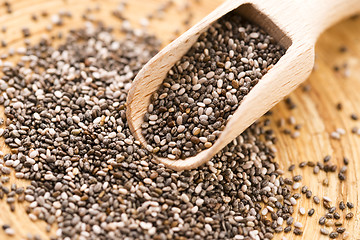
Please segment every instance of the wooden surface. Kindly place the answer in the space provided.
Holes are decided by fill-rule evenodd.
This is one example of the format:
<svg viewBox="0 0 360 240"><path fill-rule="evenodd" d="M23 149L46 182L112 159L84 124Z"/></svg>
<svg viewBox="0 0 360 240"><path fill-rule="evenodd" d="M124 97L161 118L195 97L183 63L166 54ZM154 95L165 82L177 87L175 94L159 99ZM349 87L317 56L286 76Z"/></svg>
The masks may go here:
<svg viewBox="0 0 360 240"><path fill-rule="evenodd" d="M341 200L347 200L355 203L354 213L356 217L351 221L344 221L346 227L351 234L350 239L360 239L360 210L358 206L360 193L358 183L360 179L360 136L351 134L351 128L355 126L360 127L360 121L354 121L350 119L350 114L354 112L360 115L360 19L344 21L330 29L319 39L316 50L317 56L316 69L306 83L311 86L311 92L303 92L300 88L293 93L291 97L298 107L290 112L283 101L273 109L274 114L270 118L274 125L275 134L278 138L277 149L277 160L285 170L292 163L298 164L303 161L321 161L324 156L328 154L333 156L331 161L342 167L342 157L347 156L350 160L349 168L346 182L340 183L336 174L313 174L310 168L300 169L296 167L294 174L300 173L304 176L303 183L309 186L313 193L319 196L327 196L337 203ZM9 28L6 34L0 33L0 39L4 39L9 43L9 47L16 47L24 45L20 29L25 26L30 28L33 35L30 40L36 41L42 34L46 33L45 28L50 21L49 17L45 19L39 17L38 23L31 21L31 14L47 10L50 15L62 9L70 9L74 16L72 20L65 20L64 27L55 27L52 35L71 27L82 26L81 15L87 7L93 8L98 5L103 9L99 12L88 13L99 17L106 23L111 24L116 29L120 27L120 22L110 15L110 11L115 9L119 1L105 0L98 1L80 0L75 1L47 0L12 0L13 14L5 14L5 8L0 6L0 26L5 25ZM150 30L167 43L175 37L174 31L178 29L181 33L186 29L182 24L189 15L184 8L185 2L190 4L190 10L194 16L191 23L195 23L216 8L222 1L218 0L200 0L198 4L193 0L174 0L175 4L163 15L163 19L154 20L150 25ZM12 213L5 201L0 201L0 224L10 224L17 233L15 237L8 238L0 228L0 239L22 239L28 232L33 234L37 233L47 239L49 235L45 232L45 224L39 221L33 222L26 216L25 209L26 204L16 204L16 212ZM317 206L305 198L301 198L297 207L302 206L307 209L314 207L316 211L313 217L304 216L300 218L296 207L295 219L304 224L304 236L295 238L292 234L286 234L288 239L329 239L320 235L318 220L325 212L321 205ZM135 25L139 25L139 19L155 11L164 0L129 0L129 6L125 13ZM296 139L282 133L282 129L275 127L275 122L281 118L286 118L294 116L297 122L302 124L301 136ZM340 141L331 139L329 134L337 128L344 128L347 132ZM336 65L342 66L346 61L351 76L345 78L342 70L337 74L332 68ZM344 109L340 112L335 109L338 102L343 102ZM321 183L325 177L329 177L329 187L324 187ZM340 53L339 48L345 45L349 48L347 53ZM25 186L27 182L12 179L12 182ZM4 53L7 49L1 48L0 53ZM281 235L277 235L275 239L281 239ZM5 145L1 139L1 146ZM2 147L4 152L9 151ZM52 233L56 231L54 226Z"/></svg>

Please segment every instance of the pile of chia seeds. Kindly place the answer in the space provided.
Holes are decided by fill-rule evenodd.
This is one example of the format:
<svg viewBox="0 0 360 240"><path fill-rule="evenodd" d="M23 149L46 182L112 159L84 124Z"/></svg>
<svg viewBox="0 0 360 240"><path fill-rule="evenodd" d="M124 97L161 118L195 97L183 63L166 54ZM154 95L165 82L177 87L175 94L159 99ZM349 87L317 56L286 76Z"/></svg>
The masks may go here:
<svg viewBox="0 0 360 240"><path fill-rule="evenodd" d="M32 220L42 219L50 225L58 223L57 238L62 239L219 239L231 238L240 239L271 239L275 233L283 229L277 222L264 219L259 213L264 202L276 216L276 207L280 218L288 219L293 212L290 189L278 178L282 172L274 161L273 144L274 138L270 131L264 130L262 122L255 124L230 144L205 166L191 171L175 172L152 160L148 151L141 146L130 133L125 115L126 107L125 99L132 80L141 67L155 54L159 46L157 39L139 31L128 31L125 40L117 41L112 37L110 29L100 26L90 26L72 31L60 47L53 48L48 40L43 40L38 44L27 48L26 53L15 66L4 67L0 84L5 91L0 98L1 103L5 105L6 128L2 133L13 152L5 156L1 171L6 174L10 167L14 167L18 178L31 180L31 185L19 191L15 186L9 193L11 198L29 201L28 215Z"/></svg>

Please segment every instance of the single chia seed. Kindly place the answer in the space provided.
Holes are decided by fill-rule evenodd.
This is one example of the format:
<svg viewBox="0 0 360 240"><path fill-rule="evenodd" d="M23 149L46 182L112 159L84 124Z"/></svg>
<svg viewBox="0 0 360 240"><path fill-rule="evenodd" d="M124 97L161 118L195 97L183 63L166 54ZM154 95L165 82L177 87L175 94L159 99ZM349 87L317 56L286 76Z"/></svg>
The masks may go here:
<svg viewBox="0 0 360 240"><path fill-rule="evenodd" d="M294 170L296 166L294 165L296 164L292 164L288 169L289 172L290 170L290 172Z"/></svg>
<svg viewBox="0 0 360 240"><path fill-rule="evenodd" d="M349 213L347 213L345 217L348 221L349 220L353 218L354 214L351 212Z"/></svg>
<svg viewBox="0 0 360 240"><path fill-rule="evenodd" d="M333 239L337 238L339 236L338 232L331 232L329 235L330 238Z"/></svg>
<svg viewBox="0 0 360 240"><path fill-rule="evenodd" d="M308 216L313 216L314 212L315 214L315 209L313 208L311 208L308 212Z"/></svg>
<svg viewBox="0 0 360 240"><path fill-rule="evenodd" d="M336 207L332 207L328 210L329 212L330 213L334 213L336 211Z"/></svg>
<svg viewBox="0 0 360 240"><path fill-rule="evenodd" d="M343 223L338 221L336 223L335 221L335 226L339 227L343 225Z"/></svg>
<svg viewBox="0 0 360 240"><path fill-rule="evenodd" d="M325 163L330 161L331 160L331 156L330 155L326 155L328 156L325 156L323 160L324 162Z"/></svg>
<svg viewBox="0 0 360 240"><path fill-rule="evenodd" d="M295 235L302 235L303 233L303 231L301 229L297 228L295 228L293 232L294 232Z"/></svg>
<svg viewBox="0 0 360 240"><path fill-rule="evenodd" d="M338 219L337 220L341 218L340 214L337 212L336 211L333 215L334 219Z"/></svg>
<svg viewBox="0 0 360 240"><path fill-rule="evenodd" d="M292 227L290 226L288 226L284 228L284 232L287 233L291 231L292 229Z"/></svg>
<svg viewBox="0 0 360 240"><path fill-rule="evenodd" d="M354 204L350 202L347 202L346 204L349 209L350 209L354 208Z"/></svg>
<svg viewBox="0 0 360 240"><path fill-rule="evenodd" d="M319 223L320 225L324 225L326 221L326 219L323 215L321 218L320 216Z"/></svg>
<svg viewBox="0 0 360 240"><path fill-rule="evenodd" d="M339 203L339 208L340 210L344 210L346 207L345 203L342 201Z"/></svg>
<svg viewBox="0 0 360 240"><path fill-rule="evenodd" d="M328 230L324 228L320 228L320 233L323 235L329 235L329 231Z"/></svg>

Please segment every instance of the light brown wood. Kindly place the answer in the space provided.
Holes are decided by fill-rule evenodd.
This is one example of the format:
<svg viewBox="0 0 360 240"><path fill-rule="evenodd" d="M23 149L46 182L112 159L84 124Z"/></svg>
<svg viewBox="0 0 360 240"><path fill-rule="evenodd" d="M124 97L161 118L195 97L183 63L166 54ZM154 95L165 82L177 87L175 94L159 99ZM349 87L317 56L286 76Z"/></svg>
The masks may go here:
<svg viewBox="0 0 360 240"><path fill-rule="evenodd" d="M127 116L131 130L139 141L146 147L147 143L141 132L141 125L152 95L159 87L171 68L190 48L196 42L199 35L205 31L214 22L231 11L236 10L241 15L257 23L264 28L282 45L287 49L286 53L278 62L244 98L216 142L208 149L202 151L195 156L182 160L174 160L156 157L164 165L178 171L195 168L210 160L213 156L249 126L291 92L308 77L313 67L314 57L314 45L319 34L329 26L341 19L352 15L360 9L360 0L335 0L327 1L323 0L311 1L297 1L271 0L265 1L231 0L225 2L206 17L174 41L167 46L146 64L136 77L128 96Z"/></svg>
<svg viewBox="0 0 360 240"><path fill-rule="evenodd" d="M359 183L360 179L360 137L350 133L353 126L360 126L360 121L356 122L350 119L350 114L354 112L360 115L360 79L360 18L356 20L348 20L328 30L319 40L316 47L317 67L305 84L309 84L313 90L305 94L300 88L290 95L298 106L295 110L289 111L283 101L273 109L274 115L269 117L272 121L278 141L276 145L278 150L276 160L284 170L291 164L298 164L303 161L320 161L325 155L329 154L333 156L331 161L341 166L342 157L347 156L350 160L346 183L339 183L336 174L325 174L313 175L310 168L296 169L293 175L301 174L305 177L302 182L310 187L314 194L321 196L329 196L335 204L342 200L352 201L356 206L353 211L355 215L355 219L351 221L344 221L346 227L351 234L350 240L356 240L360 238L360 211L359 207L360 195ZM101 3L103 11L94 14L102 19L106 23L113 25L115 29L120 27L119 22L109 15L110 11L116 8L118 0L107 0L95 1L81 0L65 3L59 0L12 0L14 11L12 15L5 14L4 8L0 6L0 26L5 25L9 27L6 34L0 33L0 39L6 39L9 43L9 47L15 47L22 46L20 28L28 25L34 34L31 38L33 43L43 34L47 21L31 22L30 15L46 9L51 15L61 9L71 9L74 15L74 19L65 21L64 27L54 29L53 34L61 30L64 34L68 28L83 26L80 15L88 6L92 8ZM151 31L164 41L164 46L174 38L174 29L186 30L181 23L188 17L184 10L177 10L189 2L191 7L188 11L194 13L193 25L221 4L222 0L201 0L199 4L194 1L176 0L174 6L167 11L163 18L154 20L150 25ZM45 239L49 239L49 234L45 232L45 224L41 221L32 222L25 213L25 208L28 204L16 204L16 212L12 214L5 200L0 200L0 224L9 224L16 230L16 236L8 238L0 228L0 239L23 239L28 232L40 234ZM295 209L296 213L300 205L307 209L314 207L316 211L313 217L294 215L295 220L302 222L304 226L304 233L302 237L295 237L292 233L284 235L290 240L295 239L304 240L313 239L328 240L329 238L320 235L317 222L320 216L325 213L323 207L315 204L302 197ZM137 26L139 19L155 11L164 0L130 0L128 9L125 14ZM301 135L298 139L293 139L275 126L276 121L282 118L286 119L291 116L295 116L297 122L302 124ZM330 139L329 134L339 127L346 128L347 134L339 141ZM333 65L342 66L344 62L348 63L351 74L349 78L344 78L343 71L334 74ZM29 182L17 180L12 176L11 181L25 187ZM344 45L348 46L349 50L346 54L339 53L338 48ZM321 183L325 177L329 177L330 187L324 187ZM342 112L337 111L335 105L339 102L343 102L344 108ZM3 139L0 140L1 151L8 152L4 145ZM7 49L1 48L0 53L4 53ZM276 235L275 239L281 239L281 235ZM285 176L292 176L288 172ZM56 230L54 225L52 233ZM0 113L4 113L2 107Z"/></svg>

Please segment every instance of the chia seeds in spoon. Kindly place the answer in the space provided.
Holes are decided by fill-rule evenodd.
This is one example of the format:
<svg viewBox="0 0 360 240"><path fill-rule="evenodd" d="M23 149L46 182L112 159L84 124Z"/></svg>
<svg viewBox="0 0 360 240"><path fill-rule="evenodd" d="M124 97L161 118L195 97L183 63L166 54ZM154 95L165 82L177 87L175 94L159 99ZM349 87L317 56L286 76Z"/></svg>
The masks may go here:
<svg viewBox="0 0 360 240"><path fill-rule="evenodd" d="M229 13L211 26L206 32L202 34L186 55L181 58L170 71L158 91L152 95L150 104L142 125L142 133L149 145L148 149L158 156L173 159L184 159L195 155L201 151L211 147L222 132L227 122L238 107L242 100L267 72L280 58L286 51L270 36L259 27L242 19L238 14Z"/></svg>

